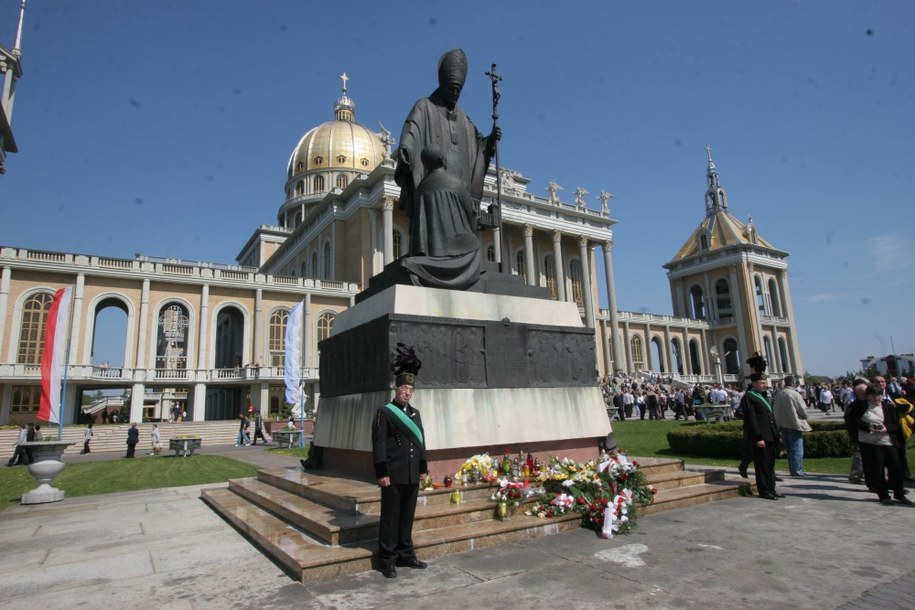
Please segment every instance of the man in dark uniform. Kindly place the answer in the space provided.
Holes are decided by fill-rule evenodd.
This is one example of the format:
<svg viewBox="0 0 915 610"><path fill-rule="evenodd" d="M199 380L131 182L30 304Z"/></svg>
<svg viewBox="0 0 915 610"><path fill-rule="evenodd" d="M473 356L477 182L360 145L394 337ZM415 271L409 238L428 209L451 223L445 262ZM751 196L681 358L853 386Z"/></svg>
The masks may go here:
<svg viewBox="0 0 915 610"><path fill-rule="evenodd" d="M381 491L381 511L379 525L379 557L382 574L387 578L396 578L395 565L419 569L425 569L427 565L416 557L412 540L412 531L420 478L427 470L426 454L423 429L419 412L409 404L414 391L415 374L402 372L395 377L395 396L392 402L378 409L374 418L372 431L374 468Z"/></svg>
<svg viewBox="0 0 915 610"><path fill-rule="evenodd" d="M758 371L751 374L751 386L745 394L741 402L741 407L744 414L744 436L746 444L752 444L755 475L758 493L761 498L775 500L784 496L776 492L775 461L779 444L779 438L770 403L767 394L768 381L765 372Z"/></svg>

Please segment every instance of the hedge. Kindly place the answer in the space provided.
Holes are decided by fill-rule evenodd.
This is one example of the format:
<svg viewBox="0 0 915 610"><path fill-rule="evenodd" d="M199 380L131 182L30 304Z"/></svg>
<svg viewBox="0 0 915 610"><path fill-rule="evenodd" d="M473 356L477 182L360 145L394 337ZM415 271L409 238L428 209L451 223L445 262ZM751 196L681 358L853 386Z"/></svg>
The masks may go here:
<svg viewBox="0 0 915 610"><path fill-rule="evenodd" d="M738 421L712 424L703 422L691 422L667 433L667 439L670 447L676 454L718 458L740 457L743 452L743 423ZM811 422L812 432L804 434L804 457L814 458L823 457L849 457L853 453L847 430L844 423L840 421L828 421L826 422Z"/></svg>

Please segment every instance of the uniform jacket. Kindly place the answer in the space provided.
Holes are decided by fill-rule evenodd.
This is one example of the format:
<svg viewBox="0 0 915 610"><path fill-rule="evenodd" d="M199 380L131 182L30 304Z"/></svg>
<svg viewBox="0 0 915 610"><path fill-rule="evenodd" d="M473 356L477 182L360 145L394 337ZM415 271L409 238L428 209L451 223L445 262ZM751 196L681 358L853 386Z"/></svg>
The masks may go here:
<svg viewBox="0 0 915 610"><path fill-rule="evenodd" d="M747 390L741 402L741 407L744 414L744 434L751 439L754 443L763 440L769 442L775 442L778 438L774 419L767 405L755 395L754 391Z"/></svg>
<svg viewBox="0 0 915 610"><path fill-rule="evenodd" d="M413 436L399 419L385 405L376 411L372 430L374 467L377 478L389 476L392 484L419 484L420 474L427 472L425 444L414 441ZM425 436L419 412L408 404L405 412Z"/></svg>

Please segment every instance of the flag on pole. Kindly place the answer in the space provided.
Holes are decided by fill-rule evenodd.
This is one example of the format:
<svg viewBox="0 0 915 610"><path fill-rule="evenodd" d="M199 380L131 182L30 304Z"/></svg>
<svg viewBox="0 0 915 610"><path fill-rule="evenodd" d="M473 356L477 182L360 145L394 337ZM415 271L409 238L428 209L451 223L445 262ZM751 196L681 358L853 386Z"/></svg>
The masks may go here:
<svg viewBox="0 0 915 610"><path fill-rule="evenodd" d="M50 307L46 324L43 350L41 356L41 386L40 407L36 419L56 424L60 424L61 384L68 355L66 353L68 342L70 304L72 297L72 286L57 291Z"/></svg>
<svg viewBox="0 0 915 610"><path fill-rule="evenodd" d="M302 341L302 331L304 312L304 301L295 305L290 311L287 321L285 339L285 367L286 403L299 404L301 391Z"/></svg>

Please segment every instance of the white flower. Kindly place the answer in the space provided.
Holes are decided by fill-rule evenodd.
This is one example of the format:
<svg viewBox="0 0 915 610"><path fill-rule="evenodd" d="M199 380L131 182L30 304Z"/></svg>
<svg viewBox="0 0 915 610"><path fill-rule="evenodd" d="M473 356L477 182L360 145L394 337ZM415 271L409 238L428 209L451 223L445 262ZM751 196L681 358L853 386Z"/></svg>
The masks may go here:
<svg viewBox="0 0 915 610"><path fill-rule="evenodd" d="M574 481L571 479L567 479L562 482L562 486L567 487L571 487L574 485Z"/></svg>

